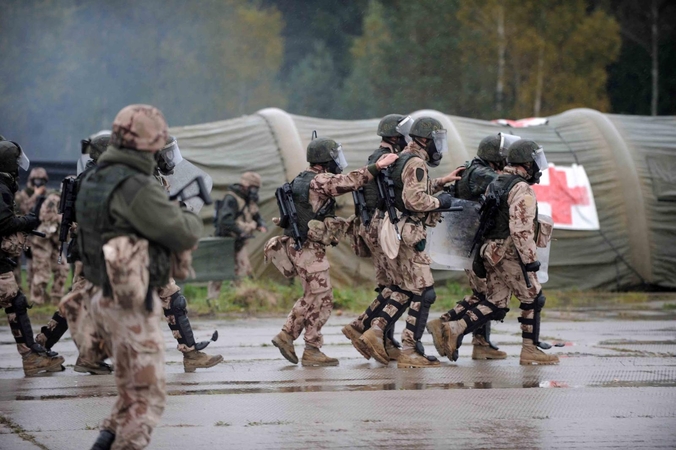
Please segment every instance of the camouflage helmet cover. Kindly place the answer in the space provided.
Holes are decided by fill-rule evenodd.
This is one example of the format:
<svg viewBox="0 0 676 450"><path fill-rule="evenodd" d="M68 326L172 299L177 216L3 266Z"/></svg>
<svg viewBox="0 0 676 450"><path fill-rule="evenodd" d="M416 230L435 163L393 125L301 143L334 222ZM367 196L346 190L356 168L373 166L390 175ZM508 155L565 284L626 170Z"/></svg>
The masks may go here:
<svg viewBox="0 0 676 450"><path fill-rule="evenodd" d="M535 142L528 139L520 139L512 144L508 149L507 160L508 163L515 163L517 164L533 162L535 153L542 148Z"/></svg>
<svg viewBox="0 0 676 450"><path fill-rule="evenodd" d="M478 149L477 156L485 161L496 162L496 163L503 162L504 159L500 151L500 146L501 140L498 135L492 135L484 138L479 144Z"/></svg>
<svg viewBox="0 0 676 450"><path fill-rule="evenodd" d="M412 136L431 139L434 131L443 130L442 124L437 120L431 117L421 117L416 119L412 125L409 133L411 137Z"/></svg>
<svg viewBox="0 0 676 450"><path fill-rule="evenodd" d="M261 177L258 173L249 171L242 174L240 182L243 186L248 187L254 187L261 188Z"/></svg>
<svg viewBox="0 0 676 450"><path fill-rule="evenodd" d="M124 107L117 115L113 122L110 143L117 147L121 147L144 151L156 152L160 150L164 147L167 140L168 133L167 124L163 115L159 109L149 105L137 104Z"/></svg>
<svg viewBox="0 0 676 450"><path fill-rule="evenodd" d="M378 125L377 134L382 137L397 137L402 135L397 130L397 126L401 120L405 118L405 116L398 114L389 114L382 118Z"/></svg>
<svg viewBox="0 0 676 450"><path fill-rule="evenodd" d="M35 179L44 179L48 181L49 180L48 175L45 169L41 167L36 167L31 170L29 174L28 181L31 181Z"/></svg>
<svg viewBox="0 0 676 450"><path fill-rule="evenodd" d="M306 158L309 163L326 163L333 160L341 145L332 139L321 137L313 140L308 144Z"/></svg>

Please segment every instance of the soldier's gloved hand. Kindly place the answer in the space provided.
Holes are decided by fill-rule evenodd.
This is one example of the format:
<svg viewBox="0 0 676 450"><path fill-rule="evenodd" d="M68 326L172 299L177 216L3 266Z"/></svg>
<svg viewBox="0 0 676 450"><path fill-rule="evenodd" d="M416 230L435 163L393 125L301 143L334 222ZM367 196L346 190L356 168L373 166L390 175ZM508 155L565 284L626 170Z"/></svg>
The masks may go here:
<svg viewBox="0 0 676 450"><path fill-rule="evenodd" d="M36 229L40 224L41 223L39 219L35 214L31 213L29 213L23 217L25 226L25 231L31 231Z"/></svg>
<svg viewBox="0 0 676 450"><path fill-rule="evenodd" d="M524 265L525 270L528 272L536 272L540 269L541 263L537 260L535 261Z"/></svg>
<svg viewBox="0 0 676 450"><path fill-rule="evenodd" d="M417 243L416 244L414 247L416 251L420 252L424 251L424 250L426 246L426 239L423 239Z"/></svg>
<svg viewBox="0 0 676 450"><path fill-rule="evenodd" d="M450 193L446 192L443 192L436 197L439 201L439 209L446 209L451 207L452 205L453 198Z"/></svg>

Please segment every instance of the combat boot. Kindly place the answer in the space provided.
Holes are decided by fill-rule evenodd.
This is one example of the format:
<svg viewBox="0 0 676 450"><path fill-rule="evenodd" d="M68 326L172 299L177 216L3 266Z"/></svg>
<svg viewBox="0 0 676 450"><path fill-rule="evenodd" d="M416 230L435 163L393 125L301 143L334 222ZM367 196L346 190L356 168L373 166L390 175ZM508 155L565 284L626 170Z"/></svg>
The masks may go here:
<svg viewBox="0 0 676 450"><path fill-rule="evenodd" d="M384 335L382 330L378 326L374 326L362 334L360 340L365 344L368 349L369 354L381 364L388 365L390 359L384 346Z"/></svg>
<svg viewBox="0 0 676 450"><path fill-rule="evenodd" d="M43 372L59 372L65 370L63 364L65 360L62 356L56 356L42 355L32 351L23 356L22 361L24 373L26 377L31 377Z"/></svg>
<svg viewBox="0 0 676 450"><path fill-rule="evenodd" d="M442 323L441 319L435 319L427 322L426 327L427 331L431 334L435 348L440 356L446 356L443 345L442 327L443 323Z"/></svg>
<svg viewBox="0 0 676 450"><path fill-rule="evenodd" d="M101 430L99 435L90 450L110 450L115 440L115 434L108 430Z"/></svg>
<svg viewBox="0 0 676 450"><path fill-rule="evenodd" d="M464 321L453 321L442 324L443 348L446 356L452 361L456 361L458 357L458 348L462 341L464 335L465 327L463 327Z"/></svg>
<svg viewBox="0 0 676 450"><path fill-rule="evenodd" d="M385 348L389 358L389 361L396 361L398 360L401 353L401 351L400 347L396 346L390 339L386 339Z"/></svg>
<svg viewBox="0 0 676 450"><path fill-rule="evenodd" d="M397 360L397 368L422 368L439 367L441 363L437 360L431 360L421 355L413 348L405 348L401 350L399 358Z"/></svg>
<svg viewBox="0 0 676 450"><path fill-rule="evenodd" d="M301 363L304 366L317 367L336 366L340 365L338 359L329 357L323 353L320 349L309 345L306 345L305 349L302 356Z"/></svg>
<svg viewBox="0 0 676 450"><path fill-rule="evenodd" d="M368 360L372 357L371 356L368 351L368 349L363 342L360 341L360 338L363 334L350 324L348 324L342 328L342 332L351 342L353 346L362 356Z"/></svg>
<svg viewBox="0 0 676 450"><path fill-rule="evenodd" d="M559 363L559 358L555 355L546 354L536 346L533 343L531 339L524 339L520 356L520 365L555 365Z"/></svg>
<svg viewBox="0 0 676 450"><path fill-rule="evenodd" d="M187 373L192 373L198 368L209 368L214 366L223 361L223 357L220 355L214 355L212 356L197 350L193 350L183 354L183 359L184 371Z"/></svg>
<svg viewBox="0 0 676 450"><path fill-rule="evenodd" d="M298 364L298 358L295 352L292 336L283 330L275 336L272 340L273 345L278 348L281 354L290 362L294 364Z"/></svg>
<svg viewBox="0 0 676 450"><path fill-rule="evenodd" d="M478 335L474 335L472 342L473 346L472 359L475 360L490 360L505 359L507 355L505 352L495 349L487 342L483 336Z"/></svg>
<svg viewBox="0 0 676 450"><path fill-rule="evenodd" d="M88 373L94 375L106 375L111 374L113 370L112 366L102 361L94 363L86 360L79 356L75 364L74 369L75 372L84 373Z"/></svg>

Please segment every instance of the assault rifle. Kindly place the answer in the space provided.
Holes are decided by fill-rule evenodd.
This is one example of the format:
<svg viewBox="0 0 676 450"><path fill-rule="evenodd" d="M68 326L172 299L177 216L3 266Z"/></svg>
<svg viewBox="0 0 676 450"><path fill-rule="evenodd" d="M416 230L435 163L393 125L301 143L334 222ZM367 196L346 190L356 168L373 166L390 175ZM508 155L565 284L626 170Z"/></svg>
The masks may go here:
<svg viewBox="0 0 676 450"><path fill-rule="evenodd" d="M178 200L184 202L187 200L198 197L203 201L205 205L209 205L213 203L211 196L202 176L197 176L177 192L169 197L170 201ZM197 184L198 192L193 194L188 193L184 192L195 183Z"/></svg>
<svg viewBox="0 0 676 450"><path fill-rule="evenodd" d="M481 207L479 211L480 217L479 222L479 226L474 236L470 250L467 255L469 258L476 246L483 243L485 233L495 225L495 217L498 211L500 204L500 196L493 184L490 184L488 188L488 194L481 196Z"/></svg>
<svg viewBox="0 0 676 450"><path fill-rule="evenodd" d="M397 237L401 242L401 236L397 225L399 221L395 203L395 198L394 183L392 177L392 169L389 167L381 170L376 179L378 190L380 200L389 217L390 221L394 226Z"/></svg>
<svg viewBox="0 0 676 450"><path fill-rule="evenodd" d="M75 203L77 194L76 189L77 182L75 177L67 177L62 180L61 194L59 208L59 213L62 217L61 219L59 235L60 247L58 259L58 263L61 264L62 260L62 255L66 241L67 241L69 232L72 225L75 221Z"/></svg>
<svg viewBox="0 0 676 450"><path fill-rule="evenodd" d="M298 225L298 216L293 199L292 189L290 183L285 183L277 189L275 194L280 214L280 218L278 226L282 228L287 228L291 225L296 250L300 250L303 244L302 239L303 241Z"/></svg>
<svg viewBox="0 0 676 450"><path fill-rule="evenodd" d="M353 199L355 207L355 215L360 217L362 223L365 227L369 226L371 221L371 217L368 211L367 207L363 188L359 188L358 190L352 192Z"/></svg>

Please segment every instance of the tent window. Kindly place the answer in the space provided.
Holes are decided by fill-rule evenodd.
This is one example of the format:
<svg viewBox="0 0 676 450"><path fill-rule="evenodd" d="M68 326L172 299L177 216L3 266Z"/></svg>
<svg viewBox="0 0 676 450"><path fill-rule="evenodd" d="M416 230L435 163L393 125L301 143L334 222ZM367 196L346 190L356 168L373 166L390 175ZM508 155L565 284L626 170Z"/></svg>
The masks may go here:
<svg viewBox="0 0 676 450"><path fill-rule="evenodd" d="M653 187L653 191L658 201L676 202L676 156L668 155L653 155L646 158L647 163L651 176Z"/></svg>

